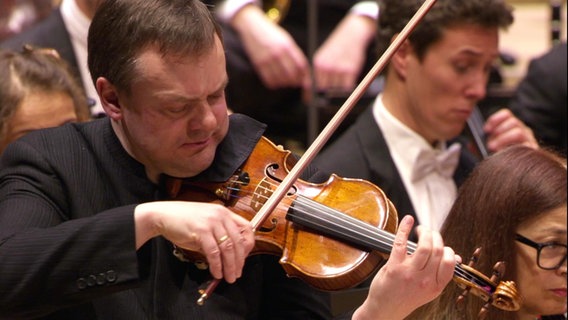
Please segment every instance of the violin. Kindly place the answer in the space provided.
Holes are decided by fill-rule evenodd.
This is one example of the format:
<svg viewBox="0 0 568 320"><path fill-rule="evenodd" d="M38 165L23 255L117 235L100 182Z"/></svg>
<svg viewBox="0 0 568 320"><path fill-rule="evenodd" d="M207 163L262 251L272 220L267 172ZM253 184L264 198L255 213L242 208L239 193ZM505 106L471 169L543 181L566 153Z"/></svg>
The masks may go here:
<svg viewBox="0 0 568 320"><path fill-rule="evenodd" d="M396 209L380 188L365 180L342 178L333 174L326 183L316 184L297 179L282 200L272 212L269 218L260 225L255 233L255 246L250 254L270 254L281 256L280 262L288 276L300 278L318 289L330 291L352 287L362 282L380 267L392 249L398 222ZM222 204L249 221L255 217L295 164L296 160L289 151L277 146L266 138L262 137L247 160L228 181L218 183L191 181L179 178L167 178L166 185L169 195L176 200L210 202ZM458 285L496 307L505 310L519 310L520 300L514 282L508 281L497 283L497 275L490 279L469 266L461 264L456 266L453 279ZM204 259L199 254L175 247L175 254L183 259L195 262ZM409 242L407 246L408 253L414 252L417 243ZM202 292L203 296L198 303L202 304L210 293ZM504 272L503 266L499 264L498 275Z"/></svg>

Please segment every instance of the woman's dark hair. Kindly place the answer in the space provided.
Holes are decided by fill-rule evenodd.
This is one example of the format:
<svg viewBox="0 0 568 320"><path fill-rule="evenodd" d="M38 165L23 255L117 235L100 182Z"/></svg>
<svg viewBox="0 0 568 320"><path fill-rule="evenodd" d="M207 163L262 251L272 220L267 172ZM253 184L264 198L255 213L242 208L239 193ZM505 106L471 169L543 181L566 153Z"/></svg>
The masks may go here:
<svg viewBox="0 0 568 320"><path fill-rule="evenodd" d="M502 280L517 280L516 249L515 236L519 225L542 214L567 204L567 178L566 159L550 151L542 149L536 150L518 145L503 150L491 156L478 165L459 190L457 198L446 220L441 232L446 245L454 249L456 253L463 257L465 264L476 248L481 247L481 257L475 265L475 269L486 275L491 276L495 263L501 261L505 262L506 270ZM455 301L463 290L454 284L449 284L440 297L413 313L413 319L446 319L475 318L485 302L472 295L463 301L463 310L458 310ZM487 319L516 319L515 313L490 308Z"/></svg>

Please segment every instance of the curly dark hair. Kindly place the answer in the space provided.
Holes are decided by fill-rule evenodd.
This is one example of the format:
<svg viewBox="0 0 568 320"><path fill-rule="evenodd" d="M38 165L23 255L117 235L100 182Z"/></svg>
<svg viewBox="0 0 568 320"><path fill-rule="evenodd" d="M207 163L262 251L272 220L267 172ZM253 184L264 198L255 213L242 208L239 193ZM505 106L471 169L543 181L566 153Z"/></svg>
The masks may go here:
<svg viewBox="0 0 568 320"><path fill-rule="evenodd" d="M445 29L456 25L471 24L491 28L496 27L505 29L513 23L512 7L503 0L438 0L409 36L409 40L418 56L421 60L430 45L440 39ZM424 0L378 0L380 9L377 37L377 52L379 56L383 54L389 45L393 37L403 29L422 4Z"/></svg>

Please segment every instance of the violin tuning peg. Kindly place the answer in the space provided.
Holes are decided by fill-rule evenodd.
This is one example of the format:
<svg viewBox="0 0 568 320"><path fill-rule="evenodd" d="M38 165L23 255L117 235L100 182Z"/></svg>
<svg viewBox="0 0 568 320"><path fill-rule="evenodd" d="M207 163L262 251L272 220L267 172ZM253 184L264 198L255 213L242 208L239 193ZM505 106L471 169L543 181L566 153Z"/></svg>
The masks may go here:
<svg viewBox="0 0 568 320"><path fill-rule="evenodd" d="M456 306L458 311L463 312L464 310L465 293L464 291L456 300Z"/></svg>
<svg viewBox="0 0 568 320"><path fill-rule="evenodd" d="M484 305L478 314L478 318L479 320L483 320L486 319L487 315L488 315L488 311L490 307L490 303L489 302L485 304Z"/></svg>
<svg viewBox="0 0 568 320"><path fill-rule="evenodd" d="M497 262L493 268L493 274L491 278L491 281L495 283L498 283L504 274L505 272L505 267L506 267L504 262L500 261L501 262Z"/></svg>
<svg viewBox="0 0 568 320"><path fill-rule="evenodd" d="M470 292L471 287L466 287L456 300L456 306L459 311L463 311L464 310L465 300L467 296Z"/></svg>
<svg viewBox="0 0 568 320"><path fill-rule="evenodd" d="M473 267L478 261L481 254L481 248L479 247L477 248L476 248L469 261L468 266Z"/></svg>

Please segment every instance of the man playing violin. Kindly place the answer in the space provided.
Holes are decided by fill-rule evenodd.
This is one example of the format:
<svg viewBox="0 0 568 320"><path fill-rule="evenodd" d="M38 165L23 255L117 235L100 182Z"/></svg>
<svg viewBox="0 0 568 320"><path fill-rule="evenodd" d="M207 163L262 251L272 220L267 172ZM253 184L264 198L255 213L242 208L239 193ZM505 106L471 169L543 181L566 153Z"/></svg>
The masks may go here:
<svg viewBox="0 0 568 320"><path fill-rule="evenodd" d="M410 214L422 225L439 230L456 195L456 190L477 162L473 154L456 141L476 104L486 96L486 86L491 68L499 53L498 43L499 29L508 27L513 21L512 10L503 0L438 0L408 38L395 53L384 73L385 81L384 90L350 128L321 154L314 163L319 168L342 176L366 179L380 187L398 210L399 214ZM484 127L489 151L494 152L512 144L522 144L538 149L533 132L505 108L488 117ZM378 41L379 53L384 52L389 44L423 2L419 0L384 0L379 2Z"/></svg>
<svg viewBox="0 0 568 320"><path fill-rule="evenodd" d="M228 116L224 90L228 82L221 34L206 6L196 0L110 0L103 3L92 21L88 39L90 72L107 117L87 123L66 125L31 133L8 146L1 159L0 184L0 318L101 319L330 319L328 294L309 287L299 279L286 277L277 257L265 255L248 256L256 241L250 222L220 204L170 200L162 183L166 176L205 181L226 181L248 157L264 130L264 125L243 115ZM409 217L401 221L390 259L374 278L367 300L353 313L353 319L401 319L417 307L436 297L451 279L456 262L453 250L444 246L438 233L423 228L416 252L407 255L406 242L414 220ZM207 265L182 261L172 254L174 246L199 253L206 259ZM211 277L223 280L202 306L196 304L200 289ZM319 174L310 168L303 177L308 180Z"/></svg>

